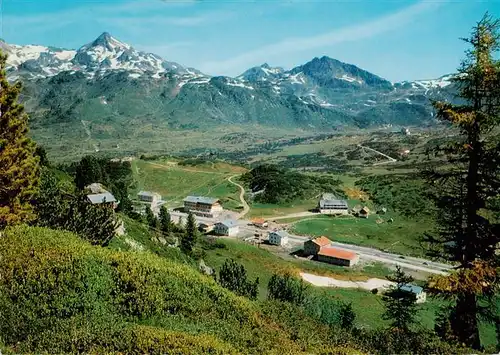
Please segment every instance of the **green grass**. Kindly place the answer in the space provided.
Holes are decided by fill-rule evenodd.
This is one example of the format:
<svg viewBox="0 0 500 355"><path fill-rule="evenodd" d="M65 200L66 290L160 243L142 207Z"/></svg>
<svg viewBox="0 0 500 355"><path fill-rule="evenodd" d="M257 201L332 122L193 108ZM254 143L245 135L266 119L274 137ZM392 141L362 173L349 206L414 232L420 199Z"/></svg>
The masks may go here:
<svg viewBox="0 0 500 355"><path fill-rule="evenodd" d="M265 299L267 295L267 283L274 272L282 272L287 270L293 272L301 271L344 279L362 280L372 276L382 278L390 272L384 266L377 264L370 266L366 266L362 269L349 269L312 261L285 260L264 249L234 240L222 239L227 248L207 251L206 263L218 270L227 258L233 258L238 262L245 266L248 274L251 279L259 277L259 298ZM332 296L344 301L352 303L357 315L357 320L360 325L374 328L385 324L381 317L383 310L383 303L380 295L374 295L367 291L355 289L327 288L311 287L311 292L319 296ZM422 326L432 327L435 312L440 304L439 301L431 300L421 306L422 310L419 314Z"/></svg>
<svg viewBox="0 0 500 355"><path fill-rule="evenodd" d="M369 277L383 277L389 274L389 270L378 264L362 267L348 268L310 261L298 260L290 256L283 255L279 256L272 253L264 247L259 248L249 244L240 241L227 239L219 239L226 245L226 249L207 250L206 263L218 270L225 260L231 258L244 265L248 273L249 277L253 279L259 276L259 297L264 300L267 295L267 285L273 273L288 271L292 273L297 274L301 271L322 275L332 276L341 279L365 280Z"/></svg>
<svg viewBox="0 0 500 355"><path fill-rule="evenodd" d="M238 241L226 239L221 239L227 249L207 250L206 263L218 270L227 258L233 258L238 262L245 266L248 274L251 279L259 277L259 298L264 300L267 296L267 285L273 273L287 271L296 272L301 271L343 279L361 280L370 277L383 278L391 272L382 265L378 264L366 266L362 269L349 269L312 261L285 260L262 248L258 248L249 244ZM310 290L314 295L322 297L333 297L346 302L351 302L356 314L356 321L359 326L374 328L385 326L388 322L382 319L384 308L381 295L375 295L370 292L358 289L327 288L311 287ZM428 297L427 302L420 304L416 325L430 329L434 327L435 314L445 301ZM496 342L494 326L489 324L481 324L480 330L483 344L493 346Z"/></svg>
<svg viewBox="0 0 500 355"><path fill-rule="evenodd" d="M281 205L273 204L269 204L255 203L251 204L251 208L249 214L250 217L263 217L282 216L295 213L305 212L317 206L317 201L315 198L314 200L302 201L298 201L293 203L279 204Z"/></svg>
<svg viewBox="0 0 500 355"><path fill-rule="evenodd" d="M139 249L146 252L150 252L164 258L185 264L194 265L193 260L189 258L178 249L174 248L168 247L157 242L152 241L153 236L145 224L120 214L120 218L124 221L126 235L120 236L116 236L111 241L109 247L121 251L131 251Z"/></svg>
<svg viewBox="0 0 500 355"><path fill-rule="evenodd" d="M200 195L220 198L225 209L236 209L241 203L239 199L240 189L231 183L226 179L240 173L245 169L238 167L223 163L207 164L200 166L184 166L178 165L176 161L170 160L147 161L135 160L132 164L132 168L137 187L133 192L136 193L141 190L155 191L161 194L163 199L168 201L167 207L178 207L182 205L182 200L189 195Z"/></svg>
<svg viewBox="0 0 500 355"><path fill-rule="evenodd" d="M324 235L334 241L378 248L382 250L388 250L392 252L408 255L422 256L424 252L419 242L419 238L429 227L430 222L423 220L411 220L395 214L380 215L371 215L366 219L357 218L348 216L342 217L328 217L328 216L296 222L292 228L294 233L305 235L320 236ZM385 222L379 224L375 223L379 217ZM391 216L394 220L393 224L386 222Z"/></svg>

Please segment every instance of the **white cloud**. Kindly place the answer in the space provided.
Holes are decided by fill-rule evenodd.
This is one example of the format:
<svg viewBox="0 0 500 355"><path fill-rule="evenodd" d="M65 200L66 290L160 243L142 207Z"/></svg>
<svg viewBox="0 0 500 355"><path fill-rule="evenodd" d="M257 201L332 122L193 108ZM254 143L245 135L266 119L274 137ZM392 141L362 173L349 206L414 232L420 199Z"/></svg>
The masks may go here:
<svg viewBox="0 0 500 355"><path fill-rule="evenodd" d="M209 12L203 13L197 15L187 16L162 16L158 15L154 16L135 16L102 18L106 23L121 27L128 28L132 27L145 28L146 26L168 26L191 27L220 22L226 20L236 14L234 12L224 11L213 11Z"/></svg>
<svg viewBox="0 0 500 355"><path fill-rule="evenodd" d="M236 74L249 67L254 66L267 61L272 57L291 53L295 53L310 49L329 46L340 43L360 40L373 37L382 33L396 29L407 24L413 20L420 14L435 8L440 5L438 2L430 2L423 1L407 7L399 11L364 23L346 27L322 34L308 37L287 38L279 42L267 45L236 56L227 60L216 61L203 63L199 69L208 73L220 72L222 70L227 73Z"/></svg>
<svg viewBox="0 0 500 355"><path fill-rule="evenodd" d="M189 41L181 41L177 42L173 42L163 45L139 45L133 46L137 49L147 52L156 54L167 58L172 52L177 50L181 48L185 48L194 46L197 43Z"/></svg>
<svg viewBox="0 0 500 355"><path fill-rule="evenodd" d="M149 16L153 11L159 11L175 7L182 7L191 6L200 0L155 0L143 1L135 0L114 5L98 3L89 3L66 10L53 12L41 13L33 15L10 15L6 12L0 16L0 27L16 27L36 26L37 30L55 29L70 25L77 22L87 15L91 15L96 21L106 17L113 16L118 22L121 16L134 16L139 20L143 20Z"/></svg>

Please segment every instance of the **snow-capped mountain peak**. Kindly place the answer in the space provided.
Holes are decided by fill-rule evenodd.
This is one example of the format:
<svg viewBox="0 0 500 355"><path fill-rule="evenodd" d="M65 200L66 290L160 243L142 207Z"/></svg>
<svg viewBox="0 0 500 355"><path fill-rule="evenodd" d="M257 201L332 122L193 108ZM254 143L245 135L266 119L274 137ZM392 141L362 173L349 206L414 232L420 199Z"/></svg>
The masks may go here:
<svg viewBox="0 0 500 355"><path fill-rule="evenodd" d="M0 48L9 55L7 60L10 77L15 79L20 75L30 78L42 78L56 75L64 71L80 71L90 78L98 74L102 75L110 71L120 70L129 72L132 78L137 78L145 75L160 79L161 73L172 72L179 75L184 81L207 76L198 71L187 69L179 64L163 60L160 56L135 50L132 46L117 39L106 31L93 41L80 47L77 51L34 45L21 46L8 44L0 41Z"/></svg>
<svg viewBox="0 0 500 355"><path fill-rule="evenodd" d="M91 43L91 47L95 47L99 46L104 47L110 51L123 51L127 50L131 48L131 46L125 43L120 41L113 37L107 32L103 32L95 41Z"/></svg>

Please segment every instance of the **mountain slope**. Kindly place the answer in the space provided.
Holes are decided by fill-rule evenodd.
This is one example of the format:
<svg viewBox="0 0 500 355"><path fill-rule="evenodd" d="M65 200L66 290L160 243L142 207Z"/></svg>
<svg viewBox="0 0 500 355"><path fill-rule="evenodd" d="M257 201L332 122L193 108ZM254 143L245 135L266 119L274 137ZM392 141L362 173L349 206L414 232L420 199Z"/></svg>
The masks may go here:
<svg viewBox="0 0 500 355"><path fill-rule="evenodd" d="M206 132L231 127L259 126L262 131L272 127L292 131L332 131L342 129L373 127L384 125L427 125L435 123L429 99L451 98L454 88L448 76L433 80L393 83L355 66L324 56L289 70L265 64L249 69L236 78L222 77L211 77L191 68L186 68L177 63L167 61L154 54L139 51L104 32L98 38L75 51L41 46L18 46L0 42L3 49L9 54L8 69L9 80L22 80L25 84L24 101L33 120L34 136L46 142L56 135L62 142L92 137L97 143L108 138L118 141L135 137L140 140L148 136L157 136L177 130L201 131ZM145 135L144 128L147 124L158 128Z"/></svg>
<svg viewBox="0 0 500 355"><path fill-rule="evenodd" d="M92 246L71 233L42 228L22 226L6 230L0 241L0 267L3 273L0 281L0 329L2 336L1 348L8 346L8 353L147 353L204 354L269 354L288 353L293 354L326 353L344 354L359 353L345 344L338 348L334 337L330 336L328 327L308 317L300 308L268 302L252 302L221 287L211 277L201 274L197 269L145 252L120 252L105 248ZM287 311L301 321L290 325L275 318Z"/></svg>

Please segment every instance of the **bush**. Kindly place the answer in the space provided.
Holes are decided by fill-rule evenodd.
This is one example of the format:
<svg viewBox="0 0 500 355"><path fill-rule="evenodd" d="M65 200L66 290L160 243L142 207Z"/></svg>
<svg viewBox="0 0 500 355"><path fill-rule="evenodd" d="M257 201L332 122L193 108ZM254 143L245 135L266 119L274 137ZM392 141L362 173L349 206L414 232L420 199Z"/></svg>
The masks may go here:
<svg viewBox="0 0 500 355"><path fill-rule="evenodd" d="M48 351L52 353L118 352L127 353L242 353L249 354L272 353L299 353L306 349L313 353L321 353L323 348L334 346L333 342L319 343L309 342L309 336L296 340L289 334L308 334L299 322L286 327L288 332L259 311L258 305L221 287L211 278L200 273L196 269L161 258L147 252L119 252L106 248L92 246L71 233L38 227L19 226L5 230L0 240L0 344L14 353L36 353ZM308 319L309 328L314 330L314 320Z"/></svg>
<svg viewBox="0 0 500 355"><path fill-rule="evenodd" d="M268 296L270 300L277 300L292 303L296 305L302 305L306 298L307 287L301 279L294 278L293 276L288 273L284 274L285 275L274 274L271 278L268 285Z"/></svg>

